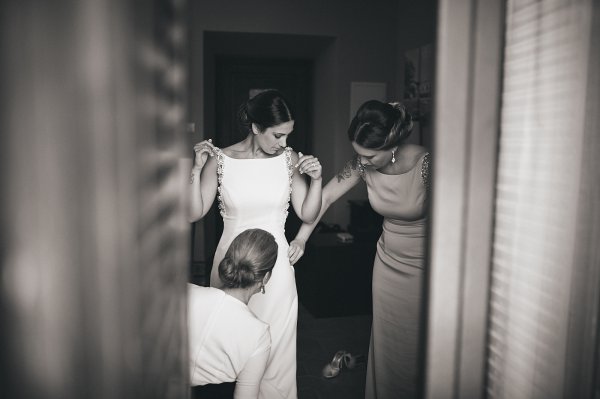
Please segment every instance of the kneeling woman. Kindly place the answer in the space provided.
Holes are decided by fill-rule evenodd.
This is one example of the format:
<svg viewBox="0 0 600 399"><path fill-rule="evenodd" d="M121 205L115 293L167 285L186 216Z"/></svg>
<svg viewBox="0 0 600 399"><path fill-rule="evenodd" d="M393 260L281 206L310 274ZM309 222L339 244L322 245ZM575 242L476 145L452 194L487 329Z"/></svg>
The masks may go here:
<svg viewBox="0 0 600 399"><path fill-rule="evenodd" d="M277 258L278 246L272 234L260 229L250 229L242 232L233 240L218 267L219 276L224 285L221 289L189 285L189 306L188 313L190 352L190 364L191 386L217 384L236 381L234 399L258 398L259 386L267 364L271 346L271 340L268 324L257 319L247 306L251 297L258 292L266 292L264 287L269 279Z"/></svg>

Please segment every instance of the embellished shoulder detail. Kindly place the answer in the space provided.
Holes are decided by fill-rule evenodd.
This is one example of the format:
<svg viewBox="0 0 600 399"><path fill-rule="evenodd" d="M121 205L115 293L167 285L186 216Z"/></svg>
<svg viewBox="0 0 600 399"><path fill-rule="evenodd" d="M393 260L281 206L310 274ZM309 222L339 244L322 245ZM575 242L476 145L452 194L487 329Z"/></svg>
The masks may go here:
<svg viewBox="0 0 600 399"><path fill-rule="evenodd" d="M426 153L424 157L422 162L421 175L423 183L425 187L429 188L430 184L430 154Z"/></svg>
<svg viewBox="0 0 600 399"><path fill-rule="evenodd" d="M360 158L358 154L352 159L353 164L353 168L357 170L361 178L364 180L366 179L366 171L364 165L360 162Z"/></svg>
<svg viewBox="0 0 600 399"><path fill-rule="evenodd" d="M292 152L292 148L287 146L284 150L286 164L288 172L288 176L289 186L288 195L286 203L284 210L284 221L288 214L289 204L291 199L292 185L293 177L294 169L293 171Z"/></svg>
<svg viewBox="0 0 600 399"><path fill-rule="evenodd" d="M218 181L217 194L218 206L221 216L225 216L225 209L222 196L222 183L224 168L224 156L223 151L219 148L215 147L214 150L217 163L217 175Z"/></svg>

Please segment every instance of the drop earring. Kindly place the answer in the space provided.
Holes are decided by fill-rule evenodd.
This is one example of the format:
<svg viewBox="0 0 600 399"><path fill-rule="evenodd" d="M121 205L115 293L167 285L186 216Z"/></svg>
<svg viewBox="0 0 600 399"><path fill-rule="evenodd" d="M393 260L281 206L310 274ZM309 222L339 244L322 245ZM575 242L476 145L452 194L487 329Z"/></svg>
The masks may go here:
<svg viewBox="0 0 600 399"><path fill-rule="evenodd" d="M265 294L265 289L264 285L261 285L260 290L262 294Z"/></svg>
<svg viewBox="0 0 600 399"><path fill-rule="evenodd" d="M395 158L395 151L392 151L392 157L391 162L394 163L395 163L396 159Z"/></svg>

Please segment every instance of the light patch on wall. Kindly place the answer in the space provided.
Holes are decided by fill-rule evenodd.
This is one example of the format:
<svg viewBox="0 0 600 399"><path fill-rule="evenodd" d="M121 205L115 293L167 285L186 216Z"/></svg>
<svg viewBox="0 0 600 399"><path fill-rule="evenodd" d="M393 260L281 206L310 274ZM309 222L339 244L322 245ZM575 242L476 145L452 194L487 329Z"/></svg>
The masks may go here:
<svg viewBox="0 0 600 399"><path fill-rule="evenodd" d="M386 101L386 95L387 85L383 82L351 82L350 99L350 121L351 121L359 107L365 102L369 100L378 100L384 102Z"/></svg>

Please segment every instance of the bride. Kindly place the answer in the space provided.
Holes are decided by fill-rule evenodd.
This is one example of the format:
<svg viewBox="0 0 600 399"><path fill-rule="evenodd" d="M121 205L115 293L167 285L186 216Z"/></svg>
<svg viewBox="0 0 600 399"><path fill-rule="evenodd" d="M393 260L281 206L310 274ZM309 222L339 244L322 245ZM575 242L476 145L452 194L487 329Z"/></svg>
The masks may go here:
<svg viewBox="0 0 600 399"><path fill-rule="evenodd" d="M240 109L239 118L240 126L248 133L246 139L221 150L209 140L195 144L195 160L190 179L190 220L195 221L200 219L209 211L216 197L224 225L224 229L215 254L211 276L211 286L218 287L222 285L218 275L217 267L230 243L241 231L251 228L259 228L270 232L275 238L279 248L278 257L269 282L265 285L263 295L254 295L248 305L258 318L270 325L272 343L269 361L261 384L259 397L265 399L296 398L296 334L298 302L293 268L290 264L288 256L289 245L285 238L284 229L290 200L296 213L303 222L311 223L318 217L321 205L322 167L317 158L299 153L286 146L287 137L293 132L294 120L290 105L277 90L267 90L248 100Z"/></svg>

